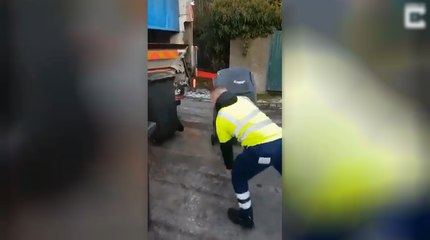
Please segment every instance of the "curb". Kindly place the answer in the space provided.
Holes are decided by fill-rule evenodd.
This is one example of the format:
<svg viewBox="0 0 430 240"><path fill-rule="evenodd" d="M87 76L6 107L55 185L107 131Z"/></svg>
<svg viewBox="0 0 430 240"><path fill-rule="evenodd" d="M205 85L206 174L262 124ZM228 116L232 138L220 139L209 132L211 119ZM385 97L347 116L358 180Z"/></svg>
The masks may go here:
<svg viewBox="0 0 430 240"><path fill-rule="evenodd" d="M278 109L282 109L282 103L275 103L257 102L257 106L260 108Z"/></svg>
<svg viewBox="0 0 430 240"><path fill-rule="evenodd" d="M257 104L256 104L259 108L274 109L282 109L282 103L276 102L278 103L262 102L257 102ZM185 99L189 99L198 101L203 102L207 102L211 101L211 100L207 98L197 97L190 96L186 96Z"/></svg>
<svg viewBox="0 0 430 240"><path fill-rule="evenodd" d="M190 96L186 96L185 99L189 99L198 101L203 102L210 102L211 100L207 98L195 97Z"/></svg>

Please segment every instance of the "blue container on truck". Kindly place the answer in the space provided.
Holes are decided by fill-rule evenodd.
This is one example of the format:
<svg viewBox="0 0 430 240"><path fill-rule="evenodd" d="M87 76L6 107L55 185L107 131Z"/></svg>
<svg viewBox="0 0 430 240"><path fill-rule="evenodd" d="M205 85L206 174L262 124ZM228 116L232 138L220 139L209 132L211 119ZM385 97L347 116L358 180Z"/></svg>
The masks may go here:
<svg viewBox="0 0 430 240"><path fill-rule="evenodd" d="M148 29L155 30L171 31L175 32L179 32L180 28L179 27L179 0L148 0Z"/></svg>

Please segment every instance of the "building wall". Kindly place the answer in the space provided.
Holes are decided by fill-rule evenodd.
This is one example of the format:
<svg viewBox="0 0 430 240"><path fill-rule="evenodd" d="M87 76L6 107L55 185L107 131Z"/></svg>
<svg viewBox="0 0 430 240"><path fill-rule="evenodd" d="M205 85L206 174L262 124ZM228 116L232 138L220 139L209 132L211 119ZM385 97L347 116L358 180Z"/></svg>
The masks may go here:
<svg viewBox="0 0 430 240"><path fill-rule="evenodd" d="M247 56L245 57L242 56L242 40L232 40L230 44L230 67L245 67L249 68L252 72L255 78L256 82L256 87L257 93L265 93L266 89L267 75L269 59L270 51L271 38L270 37L266 38L259 38L251 41L249 50Z"/></svg>

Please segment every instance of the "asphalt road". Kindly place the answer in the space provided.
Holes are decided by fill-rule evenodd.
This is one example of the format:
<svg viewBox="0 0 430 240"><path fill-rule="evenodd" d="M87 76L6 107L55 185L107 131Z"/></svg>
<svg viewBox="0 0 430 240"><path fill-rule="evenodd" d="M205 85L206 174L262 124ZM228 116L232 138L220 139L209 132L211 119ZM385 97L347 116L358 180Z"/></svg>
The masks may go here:
<svg viewBox="0 0 430 240"><path fill-rule="evenodd" d="M176 133L174 137L160 146L149 146L150 174L150 230L149 239L159 240L192 239L206 240L225 239L235 239L260 240L264 239L277 240L282 239L282 209L281 202L282 198L281 177L274 169L270 168L253 178L249 183L254 212L256 228L250 231L242 229L228 220L226 212L228 207L238 207L232 188L230 175L225 169L221 159L218 145L212 146L210 142L210 136L212 132L212 110L210 102L185 99L179 107L179 115L185 127L185 131ZM276 123L281 124L281 109L266 109L264 110ZM241 150L239 146L234 150L237 155Z"/></svg>

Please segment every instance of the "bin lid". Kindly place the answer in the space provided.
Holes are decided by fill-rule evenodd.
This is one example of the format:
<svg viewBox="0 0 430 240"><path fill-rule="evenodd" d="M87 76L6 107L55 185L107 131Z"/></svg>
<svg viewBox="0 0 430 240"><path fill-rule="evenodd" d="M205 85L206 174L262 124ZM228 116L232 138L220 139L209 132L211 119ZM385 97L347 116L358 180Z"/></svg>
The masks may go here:
<svg viewBox="0 0 430 240"><path fill-rule="evenodd" d="M234 67L230 68L223 69L217 72L217 76L214 80L214 86L216 87L221 85L226 87L230 91L234 93L238 93L255 92L255 86L253 77L251 72L249 69L241 67Z"/></svg>

